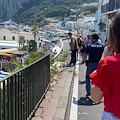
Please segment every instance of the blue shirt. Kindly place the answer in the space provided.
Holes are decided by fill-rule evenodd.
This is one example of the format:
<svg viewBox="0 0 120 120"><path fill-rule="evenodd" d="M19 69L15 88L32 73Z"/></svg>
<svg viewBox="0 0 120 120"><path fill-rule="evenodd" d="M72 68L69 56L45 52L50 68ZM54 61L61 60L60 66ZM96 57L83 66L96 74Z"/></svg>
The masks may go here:
<svg viewBox="0 0 120 120"><path fill-rule="evenodd" d="M99 63L100 60L102 56L102 54L104 50L104 45L103 45L99 42L95 41L95 42L88 44L85 50L85 54L86 52L89 56L89 63Z"/></svg>

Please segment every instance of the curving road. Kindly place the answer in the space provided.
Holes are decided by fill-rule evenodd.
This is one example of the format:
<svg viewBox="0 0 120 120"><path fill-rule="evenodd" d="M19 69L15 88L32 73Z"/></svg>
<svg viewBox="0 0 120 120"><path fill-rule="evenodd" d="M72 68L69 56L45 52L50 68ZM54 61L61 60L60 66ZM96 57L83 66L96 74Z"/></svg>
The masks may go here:
<svg viewBox="0 0 120 120"><path fill-rule="evenodd" d="M70 50L69 39L65 39L67 40L63 40L63 51L65 51Z"/></svg>

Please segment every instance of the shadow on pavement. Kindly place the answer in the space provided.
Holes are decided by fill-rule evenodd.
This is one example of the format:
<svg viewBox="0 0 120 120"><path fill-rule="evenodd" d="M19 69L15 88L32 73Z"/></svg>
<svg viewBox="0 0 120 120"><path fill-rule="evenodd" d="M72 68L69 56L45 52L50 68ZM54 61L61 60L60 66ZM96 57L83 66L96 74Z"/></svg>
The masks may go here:
<svg viewBox="0 0 120 120"><path fill-rule="evenodd" d="M79 84L86 84L86 81L79 81Z"/></svg>
<svg viewBox="0 0 120 120"><path fill-rule="evenodd" d="M77 101L75 97L73 97L73 104L86 106L90 106L97 105L104 102L102 102L102 101L98 103L93 102L91 99L87 99L84 97L82 97L78 100Z"/></svg>

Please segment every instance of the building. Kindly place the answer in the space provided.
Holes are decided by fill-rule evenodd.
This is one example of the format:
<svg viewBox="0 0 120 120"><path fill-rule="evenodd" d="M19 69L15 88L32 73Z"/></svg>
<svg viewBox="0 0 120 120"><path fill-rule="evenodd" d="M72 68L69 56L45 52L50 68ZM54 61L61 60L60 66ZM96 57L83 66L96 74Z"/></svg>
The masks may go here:
<svg viewBox="0 0 120 120"><path fill-rule="evenodd" d="M82 7L94 6L98 6L98 3L89 3L91 4L86 3L82 5L84 6Z"/></svg>
<svg viewBox="0 0 120 120"><path fill-rule="evenodd" d="M111 20L114 16L116 12L120 10L120 0L99 0L98 15L97 24L99 24L101 22L105 23L106 26L104 27L106 28L102 27L105 29L99 30L100 27L96 27L98 28L97 32L98 30L100 32L100 36L102 40L103 44L106 38L107 40L108 38L108 32L109 24Z"/></svg>
<svg viewBox="0 0 120 120"><path fill-rule="evenodd" d="M95 28L94 28L96 33L97 32L98 32L100 36L100 38L102 42L103 44L106 39L106 27L108 19L107 20L107 15L103 15L102 12L102 6L106 4L106 3L110 1L108 0L99 0L98 5L98 11L96 12L95 19Z"/></svg>
<svg viewBox="0 0 120 120"><path fill-rule="evenodd" d="M79 33L85 36L86 38L86 36L91 34L94 30L94 26L95 16L82 16L84 17L77 20L77 26L76 24L77 28L78 33Z"/></svg>
<svg viewBox="0 0 120 120"><path fill-rule="evenodd" d="M15 47L19 48L18 47L19 42L21 39L22 38L27 41L28 40L29 41L30 40L34 40L34 34L33 36L32 32L26 32L20 31L20 32L14 29L10 29L5 28L1 29L0 30L0 42L3 41L4 41L5 44L7 44L8 48L11 48L11 45L8 43L14 43L18 45ZM36 35L37 48L39 48L39 43L40 45L41 40L43 40L42 36L38 35Z"/></svg>

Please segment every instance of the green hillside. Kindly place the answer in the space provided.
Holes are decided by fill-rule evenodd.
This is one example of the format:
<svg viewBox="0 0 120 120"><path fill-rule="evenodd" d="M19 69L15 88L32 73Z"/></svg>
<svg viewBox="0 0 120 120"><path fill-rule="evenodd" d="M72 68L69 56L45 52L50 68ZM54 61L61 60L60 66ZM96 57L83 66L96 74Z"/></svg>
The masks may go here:
<svg viewBox="0 0 120 120"><path fill-rule="evenodd" d="M80 8L82 4L87 3L96 2L99 0L65 0L58 2L55 1L57 0L31 0L30 2L26 3L23 5L23 9L20 9L16 15L15 17L14 15L14 20L18 23L22 23L30 25L36 24L34 25L42 26L47 23L46 22L44 19L46 17L53 17L57 18L62 19L65 17L71 16L69 15L71 14L75 14L70 11L70 9L73 9ZM95 12L97 8L95 6L94 9L92 7L92 11L88 8L87 12L89 9L91 12Z"/></svg>

